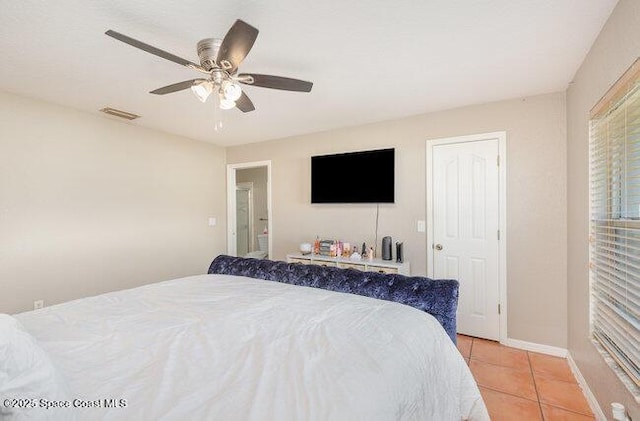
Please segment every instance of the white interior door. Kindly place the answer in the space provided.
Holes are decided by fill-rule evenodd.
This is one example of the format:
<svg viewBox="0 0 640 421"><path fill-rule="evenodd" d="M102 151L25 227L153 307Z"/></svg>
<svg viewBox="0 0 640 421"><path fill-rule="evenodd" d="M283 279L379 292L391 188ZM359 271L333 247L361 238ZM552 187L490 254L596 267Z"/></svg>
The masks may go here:
<svg viewBox="0 0 640 421"><path fill-rule="evenodd" d="M432 151L432 226L433 232L431 249L433 266L432 276L437 279L457 279L460 284L457 323L458 333L495 340L500 339L499 292L499 235L500 221L499 148L498 139L474 141L434 145Z"/></svg>

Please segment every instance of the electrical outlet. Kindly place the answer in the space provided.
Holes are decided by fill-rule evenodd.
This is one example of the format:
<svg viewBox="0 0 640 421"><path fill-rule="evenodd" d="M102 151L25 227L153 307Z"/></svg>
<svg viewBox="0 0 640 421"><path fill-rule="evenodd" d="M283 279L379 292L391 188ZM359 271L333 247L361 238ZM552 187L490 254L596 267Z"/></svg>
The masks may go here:
<svg viewBox="0 0 640 421"><path fill-rule="evenodd" d="M42 300L37 300L33 302L34 306L34 310L42 309L44 306L44 301Z"/></svg>

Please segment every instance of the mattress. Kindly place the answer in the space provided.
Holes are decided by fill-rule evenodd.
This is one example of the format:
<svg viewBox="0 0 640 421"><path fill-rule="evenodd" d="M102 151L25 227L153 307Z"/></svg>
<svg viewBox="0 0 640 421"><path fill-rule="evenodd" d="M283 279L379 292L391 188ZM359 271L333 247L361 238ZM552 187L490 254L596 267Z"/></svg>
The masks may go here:
<svg viewBox="0 0 640 421"><path fill-rule="evenodd" d="M45 351L65 381L72 404L70 409L46 412L48 417L119 420L433 420L489 419L477 386L464 360L439 323L429 314L401 304L354 295L229 275L199 275L78 300L15 316Z"/></svg>

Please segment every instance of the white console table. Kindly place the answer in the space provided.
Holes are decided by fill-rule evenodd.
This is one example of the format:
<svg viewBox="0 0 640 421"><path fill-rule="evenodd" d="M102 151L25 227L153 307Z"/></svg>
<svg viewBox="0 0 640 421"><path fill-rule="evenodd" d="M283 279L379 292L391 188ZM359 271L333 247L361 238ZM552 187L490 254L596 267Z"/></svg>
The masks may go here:
<svg viewBox="0 0 640 421"><path fill-rule="evenodd" d="M360 260L353 260L346 258L325 256L312 254L304 255L300 253L287 255L287 262L292 263L311 264L316 265L329 266L341 268L349 268L364 271L368 271L392 274L398 274L410 276L410 263L406 262L400 263L390 260L375 259L371 260L366 259Z"/></svg>

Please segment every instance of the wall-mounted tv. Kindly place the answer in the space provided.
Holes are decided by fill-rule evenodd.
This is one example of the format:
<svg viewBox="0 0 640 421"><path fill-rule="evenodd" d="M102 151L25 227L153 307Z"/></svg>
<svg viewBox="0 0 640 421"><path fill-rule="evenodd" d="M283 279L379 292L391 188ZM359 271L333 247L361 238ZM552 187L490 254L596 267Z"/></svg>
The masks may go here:
<svg viewBox="0 0 640 421"><path fill-rule="evenodd" d="M311 203L394 203L395 193L395 149L385 149L316 156L311 157Z"/></svg>

